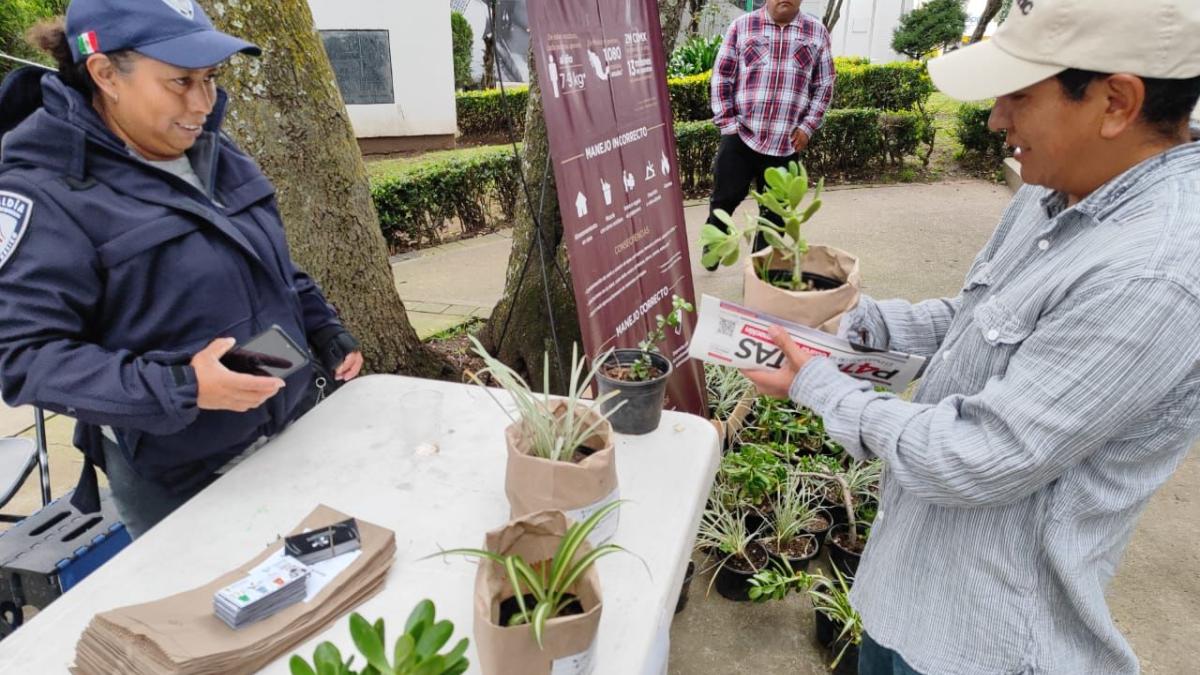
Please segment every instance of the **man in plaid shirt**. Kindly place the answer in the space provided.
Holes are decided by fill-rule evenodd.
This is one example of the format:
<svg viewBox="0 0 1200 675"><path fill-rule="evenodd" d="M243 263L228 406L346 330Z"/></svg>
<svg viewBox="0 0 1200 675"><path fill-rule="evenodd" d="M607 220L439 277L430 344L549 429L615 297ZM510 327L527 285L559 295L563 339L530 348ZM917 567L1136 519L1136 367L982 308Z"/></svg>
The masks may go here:
<svg viewBox="0 0 1200 675"><path fill-rule="evenodd" d="M760 191L764 189L763 172L771 166L784 166L806 148L813 134L820 126L833 94L835 75L828 32L818 19L800 12L798 0L768 0L762 9L739 16L729 28L715 63L710 84L714 119L723 137L715 160L713 189L708 222L726 230L726 226L712 214L717 208L732 213L748 194L752 180ZM779 223L778 215L760 208L761 215Z"/></svg>

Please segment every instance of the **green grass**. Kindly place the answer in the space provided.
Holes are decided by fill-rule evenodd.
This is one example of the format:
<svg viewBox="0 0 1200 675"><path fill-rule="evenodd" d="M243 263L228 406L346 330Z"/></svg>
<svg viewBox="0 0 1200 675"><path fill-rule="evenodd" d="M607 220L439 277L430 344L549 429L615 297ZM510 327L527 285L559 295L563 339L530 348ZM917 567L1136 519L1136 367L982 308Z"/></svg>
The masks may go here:
<svg viewBox="0 0 1200 675"><path fill-rule="evenodd" d="M504 149L512 150L510 144L486 145L467 147L450 150L429 152L396 158L372 160L368 159L366 164L369 177L379 177L403 175L433 164L452 159L468 159L488 154Z"/></svg>
<svg viewBox="0 0 1200 675"><path fill-rule="evenodd" d="M478 317L473 317L463 323L436 333L428 337L424 342L435 342L449 340L465 335L477 336L487 323L485 319Z"/></svg>

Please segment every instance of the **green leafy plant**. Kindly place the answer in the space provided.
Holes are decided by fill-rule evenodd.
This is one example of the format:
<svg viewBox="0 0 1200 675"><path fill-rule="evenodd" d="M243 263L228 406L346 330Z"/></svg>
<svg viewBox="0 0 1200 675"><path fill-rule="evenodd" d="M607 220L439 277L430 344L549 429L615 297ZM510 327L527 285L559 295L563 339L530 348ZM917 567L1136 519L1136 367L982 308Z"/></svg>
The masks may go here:
<svg viewBox="0 0 1200 675"><path fill-rule="evenodd" d="M788 468L770 448L759 444L746 444L738 451L729 453L722 458L721 471L730 487L736 491L743 502L755 506L762 504L767 497L775 493L781 481L786 480Z"/></svg>
<svg viewBox="0 0 1200 675"><path fill-rule="evenodd" d="M1002 132L992 131L988 125L992 109L992 104L964 103L957 109L955 125L955 134L962 147L961 158L979 162L996 162L1007 156L1006 135Z"/></svg>
<svg viewBox="0 0 1200 675"><path fill-rule="evenodd" d="M713 214L728 227L728 232L708 222L701 229L701 242L704 247L703 264L710 266L717 263L728 266L736 263L740 254L740 239L750 244L760 232L771 249L771 253L758 268L759 275L764 282L792 291L807 290L803 277L803 256L808 250L808 243L801 233L801 226L809 221L821 207L820 195L824 184L823 178L811 194L811 200L805 205L806 197L810 196L809 176L803 166L793 161L786 168L770 167L763 173L767 188L765 192L752 191L752 195L759 205L778 215L783 225L777 225L764 217L751 214L747 227L739 228L728 213L718 208ZM776 255L791 264L791 274L789 279L772 280L769 274Z"/></svg>
<svg viewBox="0 0 1200 675"><path fill-rule="evenodd" d="M614 396L616 392L603 395L586 404L584 394L588 391L601 363L608 355L596 360L597 365L584 376L586 364L579 356L577 347L572 345L572 362L568 395L563 399L564 407L561 414L553 414L551 405L554 400L550 395L549 355L545 354L543 394L534 393L522 377L509 367L489 354L474 335L469 336L475 352L485 363L485 368L470 376L505 412L513 422L521 421L530 436L532 453L536 456L554 461L570 461L578 447L598 430L612 413L621 408L623 403L618 404L605 414L600 405ZM485 384L480 377L489 374L512 397L517 413L516 418ZM589 424L589 412L594 416Z"/></svg>
<svg viewBox="0 0 1200 675"><path fill-rule="evenodd" d="M473 83L471 76L471 54L474 36L469 22L461 12L451 11L451 26L453 65L453 70L456 88L463 89L470 87Z"/></svg>
<svg viewBox="0 0 1200 675"><path fill-rule="evenodd" d="M864 629L861 618L849 601L850 585L840 571L834 568L835 579L831 579L821 574L810 575L804 572L795 572L784 559L769 568L759 571L750 581L749 595L751 600L759 602L784 599L790 592L807 593L815 611L824 615L836 626L841 627L832 646L837 652L829 665L830 670L836 669L851 645L861 645Z"/></svg>
<svg viewBox="0 0 1200 675"><path fill-rule="evenodd" d="M690 38L683 44L675 48L670 55L667 68L668 77L677 78L701 74L712 70L723 40L723 36L718 34L709 37L695 36Z"/></svg>
<svg viewBox="0 0 1200 675"><path fill-rule="evenodd" d="M652 363L651 354L659 351L658 346L666 337L667 328L677 331L681 329L683 313L695 311L693 305L677 295L672 295L672 309L666 317L660 314L656 318L656 327L638 344L638 348L644 353L628 367L629 381L645 381L651 379L652 373Z"/></svg>
<svg viewBox="0 0 1200 675"><path fill-rule="evenodd" d="M714 364L706 363L704 368L707 396L709 404L710 418L720 420L728 420L734 413L739 403L754 390L754 386L738 369Z"/></svg>
<svg viewBox="0 0 1200 675"><path fill-rule="evenodd" d="M896 51L915 59L922 59L935 50L951 44L959 44L963 39L967 17L961 0L932 0L921 7L910 12L902 17L893 35L892 48Z"/></svg>
<svg viewBox="0 0 1200 675"><path fill-rule="evenodd" d="M783 558L770 566L758 572L749 581L750 587L748 594L751 600L757 602L764 602L770 600L782 600L791 592L805 592L812 588L816 578L803 571L794 571L787 559Z"/></svg>
<svg viewBox="0 0 1200 675"><path fill-rule="evenodd" d="M736 558L750 563L749 550L759 537L760 533L749 529L746 522L747 510L739 505L730 505L732 500L725 498L725 494L717 493L710 499L702 515L696 542L697 548L715 550L723 555L718 568L724 567L731 559ZM709 590L715 580L715 574L709 585Z"/></svg>
<svg viewBox="0 0 1200 675"><path fill-rule="evenodd" d="M775 543L777 550L781 550L785 544L800 535L821 513L817 498L805 488L804 478L792 471L778 486L770 519Z"/></svg>
<svg viewBox="0 0 1200 675"><path fill-rule="evenodd" d="M385 624L382 618L371 624L357 612L350 616L350 631L354 644L367 663L361 671L352 670L353 656L343 662L341 653L332 642L323 642L317 647L311 664L299 655L294 655L288 664L292 675L457 675L467 670L469 662L464 656L469 643L467 638L461 639L451 651L443 654L437 653L449 642L455 626L448 620L436 621L434 604L429 600L422 600L412 611L405 625L404 633L396 640L390 661L386 648Z"/></svg>
<svg viewBox="0 0 1200 675"><path fill-rule="evenodd" d="M836 626L842 626L834 641L834 649L841 643L841 647L830 664L831 669L835 669L851 645L861 645L864 630L861 618L850 602L849 596L850 588L846 579L835 566L835 581L824 577L816 579L807 592L816 611L822 613Z"/></svg>
<svg viewBox="0 0 1200 675"><path fill-rule="evenodd" d="M438 555L462 555L496 563L504 569L512 588L519 610L511 619L509 625L529 624L538 646L542 648L546 622L557 616L577 599L571 594L577 583L596 561L603 557L618 552L627 552L616 544L604 544L580 556L580 548L597 524L624 502L619 499L601 508L584 521L571 524L562 538L551 560L530 562L515 554L502 555L481 549L464 548L445 551ZM527 603L525 595L533 595L533 605Z"/></svg>

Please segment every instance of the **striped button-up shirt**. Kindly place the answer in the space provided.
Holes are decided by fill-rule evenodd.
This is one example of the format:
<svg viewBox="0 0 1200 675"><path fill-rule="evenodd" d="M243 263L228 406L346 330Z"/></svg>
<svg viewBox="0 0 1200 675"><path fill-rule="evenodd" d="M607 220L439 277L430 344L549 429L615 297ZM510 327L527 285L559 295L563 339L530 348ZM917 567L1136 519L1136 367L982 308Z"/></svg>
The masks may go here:
<svg viewBox="0 0 1200 675"><path fill-rule="evenodd" d="M723 135L737 133L752 150L772 156L788 156L795 153L791 135L798 127L811 137L821 125L832 96L836 76L830 48L829 34L819 20L800 12L789 25L781 26L775 23L764 8L741 16L731 24L716 58L711 80L711 93L714 122Z"/></svg>
<svg viewBox="0 0 1200 675"><path fill-rule="evenodd" d="M931 358L912 402L874 392L869 385L840 374L827 359L812 359L795 378L790 395L823 415L829 433L857 458L880 457L886 462L880 509L851 596L871 637L897 651L917 670L929 674L1051 673L1088 675L1137 673L1137 659L1112 620L1103 596L1148 499L1177 468L1200 431L1200 143L1192 142L1140 163L1069 209L1063 195L1027 185L1014 197L992 238L974 262L958 297L915 303L866 299L848 318L852 335L864 329L870 346L890 348Z"/></svg>

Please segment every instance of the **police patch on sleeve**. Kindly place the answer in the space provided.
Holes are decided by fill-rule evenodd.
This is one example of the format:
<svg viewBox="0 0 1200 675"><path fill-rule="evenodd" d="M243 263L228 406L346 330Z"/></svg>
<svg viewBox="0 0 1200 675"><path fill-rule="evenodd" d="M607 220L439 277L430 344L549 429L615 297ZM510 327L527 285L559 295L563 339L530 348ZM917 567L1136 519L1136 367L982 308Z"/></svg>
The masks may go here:
<svg viewBox="0 0 1200 675"><path fill-rule="evenodd" d="M0 190L0 270L13 254L28 228L33 205L32 201L21 195Z"/></svg>

